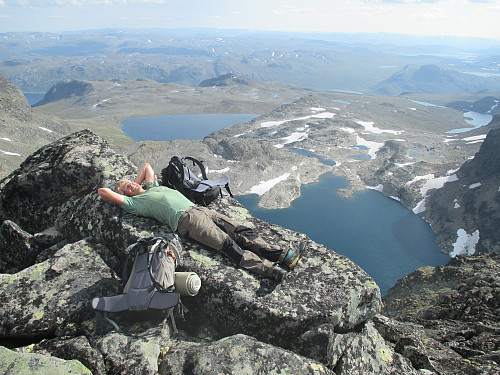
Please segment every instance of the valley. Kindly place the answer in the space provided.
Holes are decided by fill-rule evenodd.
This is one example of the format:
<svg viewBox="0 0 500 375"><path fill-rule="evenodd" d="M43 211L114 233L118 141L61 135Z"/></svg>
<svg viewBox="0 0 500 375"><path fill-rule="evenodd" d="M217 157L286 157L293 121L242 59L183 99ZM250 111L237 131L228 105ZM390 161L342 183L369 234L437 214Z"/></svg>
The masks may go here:
<svg viewBox="0 0 500 375"><path fill-rule="evenodd" d="M377 190L398 201L410 210L426 218L431 210L426 202L431 192L456 179L455 172L466 162L474 157L492 126L474 129L465 121L463 112L443 105L452 102L478 101L484 98L481 94L382 96L306 90L295 86L249 82L242 84L234 77L225 77L224 85L192 88L173 84L161 84L151 81L66 82L55 86L53 99L35 107L36 112L55 115L65 119L74 131L88 127L108 140L115 149L127 155L137 166L149 161L158 172L169 162L171 155L195 156L207 165L210 178L217 178L222 172L230 177L233 192L238 195L254 192L259 193L259 207L271 209L287 207L299 196L301 185L317 182L322 174L329 173L346 177L350 185L337 192L347 199L354 192L369 188ZM176 113L264 113L253 120L214 132L201 141L180 140L131 142L121 130L120 120L129 117L141 117ZM459 133L447 133L453 129L472 129ZM334 161L333 165L322 164L321 159ZM317 157L303 156L309 152Z"/></svg>

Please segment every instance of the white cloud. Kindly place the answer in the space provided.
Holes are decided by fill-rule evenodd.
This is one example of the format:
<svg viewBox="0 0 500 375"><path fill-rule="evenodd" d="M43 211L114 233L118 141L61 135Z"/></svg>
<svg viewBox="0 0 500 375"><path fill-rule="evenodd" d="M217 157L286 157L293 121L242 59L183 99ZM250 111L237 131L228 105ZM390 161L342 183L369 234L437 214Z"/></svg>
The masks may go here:
<svg viewBox="0 0 500 375"><path fill-rule="evenodd" d="M25 6L23 7L32 6L72 6L95 5L104 5L119 4L123 5L132 4L166 4L168 0L0 0L0 5L16 6Z"/></svg>
<svg viewBox="0 0 500 375"><path fill-rule="evenodd" d="M180 0L0 0L0 7L3 19L11 19L10 23L2 22L1 31L24 31L77 30L92 28L125 27L133 28L142 27L210 27L232 29L245 29L308 32L379 32L421 35L438 35L479 36L496 39L500 33L500 24L498 20L500 1L476 2L468 0L309 0L306 6L303 0L255 0L251 1L215 0L211 1L199 0L184 1ZM66 11L67 21L50 21L47 14L56 10L62 12ZM151 21L141 21L140 17L151 16ZM81 13L73 12L75 6L80 6ZM168 16L171 21L166 26L164 17ZM127 23L121 21L125 16L131 21ZM205 13L215 17L204 17Z"/></svg>
<svg viewBox="0 0 500 375"><path fill-rule="evenodd" d="M320 10L321 9L315 8L306 8L293 6L289 5L284 5L283 8L272 10L271 13L278 15L300 16L305 15L311 15L318 14Z"/></svg>
<svg viewBox="0 0 500 375"><path fill-rule="evenodd" d="M417 20L434 22L435 21L443 21L447 19L448 18L446 15L436 11L436 12L425 13L415 14L414 17Z"/></svg>

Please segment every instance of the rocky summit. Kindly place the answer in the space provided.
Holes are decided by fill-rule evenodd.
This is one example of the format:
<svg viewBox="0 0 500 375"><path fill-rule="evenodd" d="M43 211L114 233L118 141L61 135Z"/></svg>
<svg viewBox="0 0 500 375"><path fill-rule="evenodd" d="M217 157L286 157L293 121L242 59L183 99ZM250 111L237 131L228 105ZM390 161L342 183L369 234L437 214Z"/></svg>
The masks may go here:
<svg viewBox="0 0 500 375"><path fill-rule="evenodd" d="M109 324L98 335L90 302L93 297L119 295L121 270L126 257L126 247L141 238L164 233L167 229L155 220L131 215L104 201L97 195L97 187L111 186L120 178L133 177L138 168L126 158L114 152L107 142L89 130L83 130L60 139L39 149L26 159L20 167L0 182L0 337L0 370L6 373L57 372L107 374L261 374L274 373L301 374L455 374L458 368L469 374L492 373L496 365L495 348L489 348L491 356L476 364L466 360L463 351L456 351L437 336L429 337L421 322L401 322L380 314L383 307L379 287L356 263L309 239L307 251L295 270L288 273L281 283L255 275L237 267L226 258L203 246L183 239L183 261L178 270L196 272L202 280L201 292L194 297L182 297L188 312L175 318L179 332L175 333L165 312L113 314L119 330ZM213 203L210 208L226 214L255 229L269 242L285 247L304 239L305 235L256 219L235 200L226 196ZM487 325L498 329L497 313Z"/></svg>

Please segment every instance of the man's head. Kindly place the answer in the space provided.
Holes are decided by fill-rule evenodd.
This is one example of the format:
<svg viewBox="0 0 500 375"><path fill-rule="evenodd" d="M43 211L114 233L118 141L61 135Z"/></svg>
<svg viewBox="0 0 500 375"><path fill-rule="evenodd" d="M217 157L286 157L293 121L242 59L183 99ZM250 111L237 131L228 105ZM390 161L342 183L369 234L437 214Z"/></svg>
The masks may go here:
<svg viewBox="0 0 500 375"><path fill-rule="evenodd" d="M117 182L114 189L117 193L131 197L141 194L144 192L140 184L127 180L122 180Z"/></svg>

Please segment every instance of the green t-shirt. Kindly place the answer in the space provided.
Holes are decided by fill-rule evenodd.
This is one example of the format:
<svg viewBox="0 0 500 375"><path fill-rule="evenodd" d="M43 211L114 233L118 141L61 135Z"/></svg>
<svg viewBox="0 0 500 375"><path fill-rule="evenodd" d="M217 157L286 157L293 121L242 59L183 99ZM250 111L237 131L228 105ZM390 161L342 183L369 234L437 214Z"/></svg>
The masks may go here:
<svg viewBox="0 0 500 375"><path fill-rule="evenodd" d="M160 186L156 183L150 183L146 185L146 191L139 195L132 197L124 197L124 202L121 207L127 212L137 215L154 218L170 227L172 231L176 231L181 214L188 208L195 204L179 192L164 186Z"/></svg>

